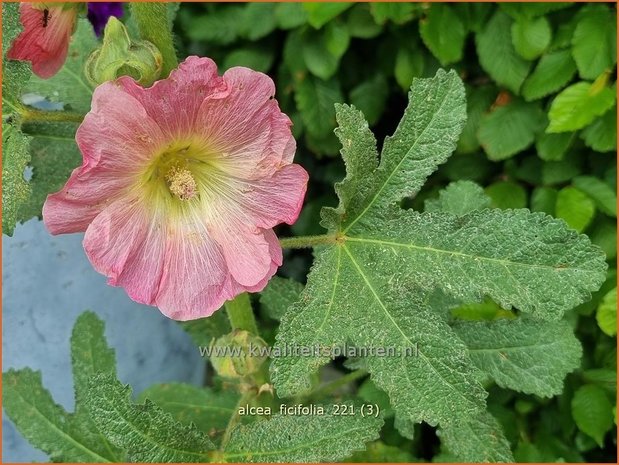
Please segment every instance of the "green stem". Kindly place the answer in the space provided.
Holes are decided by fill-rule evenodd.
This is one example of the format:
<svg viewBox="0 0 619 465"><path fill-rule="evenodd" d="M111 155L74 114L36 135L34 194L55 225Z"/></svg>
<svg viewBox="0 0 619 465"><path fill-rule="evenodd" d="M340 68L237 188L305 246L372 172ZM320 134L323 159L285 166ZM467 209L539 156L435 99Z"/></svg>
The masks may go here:
<svg viewBox="0 0 619 465"><path fill-rule="evenodd" d="M222 438L220 450L221 448L222 452L229 441L234 427L238 424L240 419L239 408L249 402L255 393L250 390L243 394L239 399L235 407L234 412L231 417L227 424L226 429Z"/></svg>
<svg viewBox="0 0 619 465"><path fill-rule="evenodd" d="M20 111L23 123L46 122L68 122L81 123L84 117L83 114L64 111L44 111L22 108Z"/></svg>
<svg viewBox="0 0 619 465"><path fill-rule="evenodd" d="M297 237L281 238L279 241L282 248L310 248L316 246L328 244L332 244L338 241L336 235L317 235L315 236L301 236Z"/></svg>
<svg viewBox="0 0 619 465"><path fill-rule="evenodd" d="M358 379L362 378L368 374L367 371L361 369L346 374L330 382L324 384L318 387L313 391L308 394L307 397L316 398L320 398L330 394L336 391L343 386Z"/></svg>
<svg viewBox="0 0 619 465"><path fill-rule="evenodd" d="M174 48L171 28L172 26L168 18L168 8L165 3L145 2L130 2L129 5L133 19L135 19L141 38L147 40L155 45L161 53L163 58L162 71L161 78L166 78L172 70L178 66L178 62Z"/></svg>
<svg viewBox="0 0 619 465"><path fill-rule="evenodd" d="M245 330L255 335L259 335L257 326L250 300L248 293L242 293L232 300L228 301L224 304L232 329Z"/></svg>

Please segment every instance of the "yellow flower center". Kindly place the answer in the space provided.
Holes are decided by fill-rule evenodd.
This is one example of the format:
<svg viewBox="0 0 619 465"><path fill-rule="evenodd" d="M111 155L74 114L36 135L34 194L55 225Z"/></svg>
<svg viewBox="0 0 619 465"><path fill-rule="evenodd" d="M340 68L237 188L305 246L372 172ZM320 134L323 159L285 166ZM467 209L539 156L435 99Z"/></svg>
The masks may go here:
<svg viewBox="0 0 619 465"><path fill-rule="evenodd" d="M197 187L196 182L190 171L187 169L174 166L168 172L165 177L170 191L174 195L181 200L186 201L190 200L197 196Z"/></svg>
<svg viewBox="0 0 619 465"><path fill-rule="evenodd" d="M214 152L204 141L196 139L175 141L160 149L155 155L152 160L140 175L135 187L141 190L142 195L154 205L160 207L164 206L168 212L172 210L182 211L187 206L199 199L212 182L212 177L216 164L216 157Z"/></svg>

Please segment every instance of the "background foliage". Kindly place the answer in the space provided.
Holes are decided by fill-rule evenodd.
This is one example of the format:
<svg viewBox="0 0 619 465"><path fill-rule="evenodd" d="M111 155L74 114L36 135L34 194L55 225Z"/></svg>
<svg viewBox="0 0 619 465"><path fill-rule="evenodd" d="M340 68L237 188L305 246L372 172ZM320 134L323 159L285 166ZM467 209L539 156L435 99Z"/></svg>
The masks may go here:
<svg viewBox="0 0 619 465"><path fill-rule="evenodd" d="M295 418L282 418L268 425L245 425L221 447L199 431L221 433L239 399L222 380L214 378L210 387L156 385L138 396L145 404L133 404L126 389L115 380L113 356L103 341L101 323L88 313L78 321L72 342L76 384L76 412L68 414L55 405L36 374L27 370L5 373L5 408L25 436L57 460L120 461L124 460L193 461L222 458L233 460L476 461L616 461L616 444L616 10L613 4L382 4L255 3L251 4L183 4L173 25L179 58L191 54L213 57L223 70L240 64L271 74L277 84L279 106L292 118L298 145L296 160L311 173L307 202L297 224L279 229L279 236L321 234L320 207L339 204L332 186L346 175L336 128L336 103L351 103L364 114L381 148L384 137L394 133L407 105L407 94L414 77L433 77L439 68L454 69L465 84L467 120L453 156L434 173L414 197L403 200L402 207L420 212L451 211L459 215L486 206L501 209L527 208L561 218L604 250L609 266L604 284L589 301L567 312L564 320L526 326L526 320L514 320L522 328L506 329L515 315L492 301L468 305L453 304L454 331L475 353L474 364L492 375L482 381L488 392L487 409L463 428L437 428L424 424L405 424L386 393L366 376L319 399L379 403L385 420L378 438L375 432L381 423L359 422L359 418L325 417L294 425ZM80 23L64 70L48 82L30 78L27 65L3 61L3 232L11 233L15 223L38 215L46 194L60 188L80 158L72 138L81 115L88 110L92 90L81 76L81 65L96 41L88 23ZM262 336L271 344L287 307L297 301L314 258L310 251L287 251L280 274L253 304L259 311ZM222 311L211 318L183 325L202 346L230 329ZM55 122L39 121L37 108L23 104L22 93L35 92L63 106ZM484 348L497 346L497 341L527 347L508 361L487 356ZM322 370L322 381L350 368L368 368L338 359ZM4 51L19 27L3 5ZM356 124L355 115L338 106L338 121L343 128ZM55 428L47 429L19 420L42 414ZM287 435L297 443L263 444L258 438ZM346 440L330 441L335 431L354 430ZM487 234L500 233L501 222L489 225ZM32 170L29 184L22 178L26 165ZM93 344L80 340L79 334L92 334ZM470 406L481 395L470 391ZM146 432L155 442L142 445ZM556 376L571 372L562 384ZM104 430L105 442L93 441ZM96 348L91 355L83 353L87 346ZM582 348L570 336L574 330ZM551 364L557 373L544 371Z"/></svg>

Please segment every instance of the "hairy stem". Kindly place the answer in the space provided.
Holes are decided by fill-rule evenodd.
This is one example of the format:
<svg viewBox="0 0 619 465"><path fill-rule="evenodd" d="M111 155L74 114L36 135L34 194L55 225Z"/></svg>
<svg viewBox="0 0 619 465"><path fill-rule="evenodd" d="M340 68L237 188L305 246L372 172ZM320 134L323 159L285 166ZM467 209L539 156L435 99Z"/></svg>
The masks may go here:
<svg viewBox="0 0 619 465"><path fill-rule="evenodd" d="M221 445L220 449L223 450L229 441L234 428L238 423L240 419L239 408L249 402L255 394L255 392L251 390L244 393L240 398L235 407L234 412L229 420L222 438Z"/></svg>
<svg viewBox="0 0 619 465"><path fill-rule="evenodd" d="M328 244L332 244L337 242L337 236L333 235L318 235L314 236L301 236L297 237L281 238L279 241L282 248L289 248L293 249L304 248L310 248L316 246Z"/></svg>
<svg viewBox="0 0 619 465"><path fill-rule="evenodd" d="M68 122L81 123L84 117L83 114L64 111L43 111L27 108L21 108L20 113L23 123L46 122Z"/></svg>
<svg viewBox="0 0 619 465"><path fill-rule="evenodd" d="M242 293L232 300L228 301L224 304L232 329L245 330L255 335L259 335L258 329L248 293Z"/></svg>
<svg viewBox="0 0 619 465"><path fill-rule="evenodd" d="M178 62L175 49L173 44L172 29L168 16L168 11L166 3L144 2L130 2L129 5L133 19L135 19L141 38L147 40L152 43L158 48L162 55L163 61L161 78L166 78L172 70L178 66Z"/></svg>

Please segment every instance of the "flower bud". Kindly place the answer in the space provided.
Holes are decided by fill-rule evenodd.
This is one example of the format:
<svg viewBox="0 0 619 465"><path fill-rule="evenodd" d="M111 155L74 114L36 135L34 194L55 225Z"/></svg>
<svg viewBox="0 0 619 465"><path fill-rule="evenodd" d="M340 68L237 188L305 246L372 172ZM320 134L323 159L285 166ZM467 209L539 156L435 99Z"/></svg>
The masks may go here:
<svg viewBox="0 0 619 465"><path fill-rule="evenodd" d="M135 41L131 40L125 27L116 17L110 17L105 28L102 46L90 55L85 65L85 74L89 81L95 86L107 81L113 80L121 76L132 76L141 86L148 87L160 76L162 66L162 55L155 45L145 40Z"/></svg>
<svg viewBox="0 0 619 465"><path fill-rule="evenodd" d="M228 378L238 378L250 375L256 373L267 358L266 350L267 346L265 342L260 338L246 331L240 330L236 330L231 333L223 336L216 340L211 347L211 352L210 361L217 372L220 376Z"/></svg>

